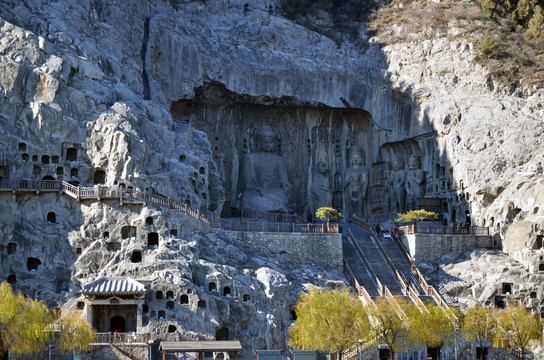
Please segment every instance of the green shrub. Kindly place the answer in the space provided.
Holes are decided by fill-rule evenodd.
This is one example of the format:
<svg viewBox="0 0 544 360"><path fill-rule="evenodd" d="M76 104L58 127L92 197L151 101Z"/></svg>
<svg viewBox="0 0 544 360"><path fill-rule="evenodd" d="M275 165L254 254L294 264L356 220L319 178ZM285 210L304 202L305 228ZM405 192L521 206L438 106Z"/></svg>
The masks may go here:
<svg viewBox="0 0 544 360"><path fill-rule="evenodd" d="M478 50L482 53L486 55L488 55L492 52L495 47L495 42L489 30L486 30L486 31L483 37L478 46Z"/></svg>
<svg viewBox="0 0 544 360"><path fill-rule="evenodd" d="M438 220L438 214L431 211L427 211L423 209L417 210L411 210L405 213L401 213L397 214L398 218L394 221L396 222L403 223L407 223L417 221L433 221Z"/></svg>
<svg viewBox="0 0 544 360"><path fill-rule="evenodd" d="M528 23L527 30L523 36L525 40L529 42L535 39L540 39L544 40L544 10L538 5L534 8L534 13Z"/></svg>

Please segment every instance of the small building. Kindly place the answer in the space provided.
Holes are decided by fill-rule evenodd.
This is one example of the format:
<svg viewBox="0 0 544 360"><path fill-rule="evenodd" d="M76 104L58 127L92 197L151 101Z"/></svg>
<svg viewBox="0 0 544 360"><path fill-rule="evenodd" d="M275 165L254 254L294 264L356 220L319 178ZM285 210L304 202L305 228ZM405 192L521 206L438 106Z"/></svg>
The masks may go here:
<svg viewBox="0 0 544 360"><path fill-rule="evenodd" d="M129 277L104 277L88 284L83 287L83 292L85 299L86 319L99 332L134 332L138 333L142 326L142 305L144 304L146 291L144 285Z"/></svg>

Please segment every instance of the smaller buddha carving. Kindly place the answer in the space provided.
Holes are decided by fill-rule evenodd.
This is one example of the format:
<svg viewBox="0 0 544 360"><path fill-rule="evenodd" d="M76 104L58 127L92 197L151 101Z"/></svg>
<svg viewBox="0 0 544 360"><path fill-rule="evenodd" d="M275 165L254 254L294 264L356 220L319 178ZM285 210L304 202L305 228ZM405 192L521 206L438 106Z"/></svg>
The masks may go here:
<svg viewBox="0 0 544 360"><path fill-rule="evenodd" d="M415 209L418 204L418 199L424 197L425 187L425 172L421 168L421 158L416 155L412 155L409 159L409 169L406 175L406 183L407 203L408 209Z"/></svg>
<svg viewBox="0 0 544 360"><path fill-rule="evenodd" d="M401 212L405 212L406 208L406 189L405 185L406 181L406 171L404 168L404 160L400 157L398 157L393 160L393 169L390 173L389 184L391 191L391 205L392 203L391 209L393 213Z"/></svg>
<svg viewBox="0 0 544 360"><path fill-rule="evenodd" d="M346 208L348 216L364 216L366 215L364 210L365 202L369 180L369 169L364 164L364 155L362 149L358 147L353 147L350 158L350 165L346 171L345 177L345 190Z"/></svg>
<svg viewBox="0 0 544 360"><path fill-rule="evenodd" d="M329 166L325 161L322 160L317 163L317 170L313 179L312 186L312 195L314 207L313 212L315 213L319 208L324 207L331 207L332 203L332 197L331 180Z"/></svg>

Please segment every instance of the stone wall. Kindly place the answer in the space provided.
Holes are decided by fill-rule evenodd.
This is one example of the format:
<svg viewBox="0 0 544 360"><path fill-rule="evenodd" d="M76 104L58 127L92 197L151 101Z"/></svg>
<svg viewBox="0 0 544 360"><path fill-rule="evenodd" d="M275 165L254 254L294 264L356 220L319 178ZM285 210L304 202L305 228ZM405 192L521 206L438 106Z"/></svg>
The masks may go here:
<svg viewBox="0 0 544 360"><path fill-rule="evenodd" d="M278 259L283 259L296 264L310 264L324 267L328 269L335 269L342 270L343 266L342 237L340 233L331 234L309 233L279 233L257 232L244 232L226 231L229 235L248 246L253 247L261 252L265 252L270 256L277 255Z"/></svg>
<svg viewBox="0 0 544 360"><path fill-rule="evenodd" d="M469 248L487 248L489 249L496 248L499 244L493 236L479 235L453 235L431 234L413 234L400 237L403 244L417 263L424 262L430 262L438 260L440 257L452 251L462 250Z"/></svg>
<svg viewBox="0 0 544 360"><path fill-rule="evenodd" d="M89 352L82 353L80 359L83 360L132 360L132 358L123 353L119 350L108 344L102 344L100 345L96 345L93 347L93 351ZM141 358L144 359L150 359L150 346L145 344L135 344L130 346L131 350Z"/></svg>

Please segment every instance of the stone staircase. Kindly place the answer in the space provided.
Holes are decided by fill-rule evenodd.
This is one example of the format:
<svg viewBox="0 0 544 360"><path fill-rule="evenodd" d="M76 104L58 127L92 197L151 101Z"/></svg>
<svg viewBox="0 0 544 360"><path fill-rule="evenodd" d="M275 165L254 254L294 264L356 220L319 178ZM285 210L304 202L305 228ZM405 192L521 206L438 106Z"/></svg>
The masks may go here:
<svg viewBox="0 0 544 360"><path fill-rule="evenodd" d="M382 286L385 286L390 291L392 295L404 295L402 287L393 271L382 254L372 236L370 233L358 225L352 223L348 225L348 238L352 241L355 248L359 248L366 259L370 268L371 272L375 274Z"/></svg>
<svg viewBox="0 0 544 360"><path fill-rule="evenodd" d="M116 338L114 338L111 343L111 346L130 359L135 360L148 360L147 358L136 352L134 347L130 344L123 342Z"/></svg>
<svg viewBox="0 0 544 360"><path fill-rule="evenodd" d="M346 264L352 272L355 279L360 286L363 286L371 298L380 296L380 293L378 289L377 285L371 276L364 262L358 254L351 241L347 237L343 237L343 252L344 260Z"/></svg>
<svg viewBox="0 0 544 360"><path fill-rule="evenodd" d="M419 280L412 270L411 264L408 261L402 251L392 237L386 237L380 236L378 240L382 248L386 254L392 261L396 269L402 276L405 283L412 287L412 288L417 294L421 296L425 296L426 294L419 281Z"/></svg>

